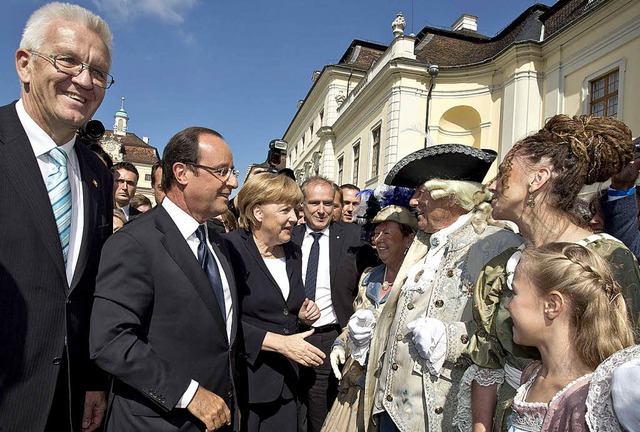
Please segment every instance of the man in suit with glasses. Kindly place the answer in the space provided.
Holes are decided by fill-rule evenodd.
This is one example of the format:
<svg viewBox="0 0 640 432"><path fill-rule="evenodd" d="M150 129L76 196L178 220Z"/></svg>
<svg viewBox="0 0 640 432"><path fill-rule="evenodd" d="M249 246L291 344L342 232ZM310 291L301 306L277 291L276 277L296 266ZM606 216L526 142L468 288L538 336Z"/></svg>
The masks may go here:
<svg viewBox="0 0 640 432"><path fill-rule="evenodd" d="M76 137L77 130L93 116L114 80L110 73L112 35L106 23L87 9L71 4L49 3L36 10L28 20L15 59L18 76L21 82L20 100L0 108L0 204L5 210L0 227L0 339L4 350L0 360L0 428L4 431L93 431L100 425L106 406L106 375L90 364L88 345L88 328L100 251L112 228L111 174L97 156Z"/></svg>
<svg viewBox="0 0 640 432"><path fill-rule="evenodd" d="M226 249L219 235L206 227L207 220L226 211L229 196L238 183L231 152L220 134L208 128L190 127L176 134L166 146L163 155L163 188L166 194L161 204L122 228L107 241L100 266L91 323L91 355L99 366L114 376L112 405L107 418L107 431L164 431L235 430L239 427L236 391L235 366L239 313L235 284Z"/></svg>

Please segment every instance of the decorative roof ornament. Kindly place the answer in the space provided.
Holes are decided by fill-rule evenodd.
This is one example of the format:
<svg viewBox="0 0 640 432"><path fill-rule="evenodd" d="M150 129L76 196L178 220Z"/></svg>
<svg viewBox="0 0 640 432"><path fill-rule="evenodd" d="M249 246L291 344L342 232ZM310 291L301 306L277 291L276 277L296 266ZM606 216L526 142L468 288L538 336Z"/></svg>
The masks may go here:
<svg viewBox="0 0 640 432"><path fill-rule="evenodd" d="M127 118L127 119L129 118L127 113L124 108L124 104L125 98L123 95L122 99L121 108L116 112L115 116L120 117Z"/></svg>
<svg viewBox="0 0 640 432"><path fill-rule="evenodd" d="M394 21L393 21L391 26L393 31L394 37L397 38L404 35L404 30L406 27L406 22L401 12L398 12L398 13Z"/></svg>

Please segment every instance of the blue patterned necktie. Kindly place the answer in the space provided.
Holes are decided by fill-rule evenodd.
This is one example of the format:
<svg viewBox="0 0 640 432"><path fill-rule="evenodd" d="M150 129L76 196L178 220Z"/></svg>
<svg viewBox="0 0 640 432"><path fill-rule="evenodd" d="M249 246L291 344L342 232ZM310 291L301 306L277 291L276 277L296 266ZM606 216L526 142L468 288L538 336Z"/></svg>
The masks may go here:
<svg viewBox="0 0 640 432"><path fill-rule="evenodd" d="M317 276L319 260L319 241L323 234L320 232L314 232L310 234L314 239L311 247L307 264L305 283L305 296L309 299L315 301Z"/></svg>
<svg viewBox="0 0 640 432"><path fill-rule="evenodd" d="M67 169L67 156L65 151L57 146L48 152L54 163L55 167L48 176L46 184L58 231L61 244L64 261L66 266L69 248L71 226L72 206L70 188L70 184Z"/></svg>
<svg viewBox="0 0 640 432"><path fill-rule="evenodd" d="M198 260L201 266L206 273L221 310L223 318L226 322L226 310L223 286L221 278L217 264L207 244L205 229L205 225L200 225L196 231L196 235L200 242L198 246Z"/></svg>

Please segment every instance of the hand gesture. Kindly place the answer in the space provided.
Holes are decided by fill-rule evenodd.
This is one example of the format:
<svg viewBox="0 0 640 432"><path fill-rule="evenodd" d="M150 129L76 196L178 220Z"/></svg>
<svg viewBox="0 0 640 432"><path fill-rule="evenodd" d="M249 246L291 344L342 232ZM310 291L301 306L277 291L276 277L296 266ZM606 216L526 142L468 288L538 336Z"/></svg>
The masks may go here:
<svg viewBox="0 0 640 432"><path fill-rule="evenodd" d="M220 428L224 425L231 425L231 414L229 409L223 399L199 385L193 398L187 407L188 411L204 423L207 431L213 431Z"/></svg>
<svg viewBox="0 0 640 432"><path fill-rule="evenodd" d="M635 184L636 180L638 177L640 170L640 159L635 159L630 163L617 174L611 177L611 188L619 190L626 190L632 188Z"/></svg>
<svg viewBox="0 0 640 432"><path fill-rule="evenodd" d="M301 323L309 326L319 318L320 318L320 309L314 301L313 301L306 298L299 312L298 317Z"/></svg>
<svg viewBox="0 0 640 432"><path fill-rule="evenodd" d="M318 366L322 364L323 360L326 356L321 350L304 340L307 337L313 334L314 330L312 329L305 332L295 334L288 336L284 336L284 340L280 352L290 359L304 366Z"/></svg>
<svg viewBox="0 0 640 432"><path fill-rule="evenodd" d="M339 366L345 363L346 359L346 355L345 348L341 345L334 345L330 354L330 360L332 369L337 379L340 380L342 376Z"/></svg>

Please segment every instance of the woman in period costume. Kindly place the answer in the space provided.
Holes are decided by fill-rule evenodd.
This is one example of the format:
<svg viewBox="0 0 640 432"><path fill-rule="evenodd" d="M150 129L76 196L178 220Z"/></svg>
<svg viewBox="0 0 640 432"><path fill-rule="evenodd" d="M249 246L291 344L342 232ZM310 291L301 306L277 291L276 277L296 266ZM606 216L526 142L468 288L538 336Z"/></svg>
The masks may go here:
<svg viewBox="0 0 640 432"><path fill-rule="evenodd" d="M578 194L584 185L605 181L624 167L632 160L634 149L629 128L623 123L613 118L583 116L571 118L565 115L556 115L548 120L541 130L516 143L506 156L499 169L499 175L490 187L495 192L492 202L494 218L512 221L518 226L527 247L536 247L552 242L570 242L582 245L604 258L611 266L615 279L621 287L630 318L637 329L640 300L640 272L632 254L620 241L606 234L593 234L588 225L572 212ZM490 262L480 274L474 292L474 316L477 328L470 341L465 354L474 364L465 374L459 395L458 412L455 417L455 423L460 431L506 431L509 406L521 381L521 372L532 360L540 358L538 351L514 343L511 316L504 306L507 299L507 279L511 278L516 262L512 257L515 250L506 251Z"/></svg>
<svg viewBox="0 0 640 432"><path fill-rule="evenodd" d="M354 302L355 313L350 319L349 324L335 342L330 356L332 367L336 376L340 379L338 395L322 428L322 432L352 432L364 430L363 403L361 396L364 385L366 363L369 344L361 341L373 330L365 323L374 321L367 319L378 314L380 306L384 304L393 286L394 280L417 229L417 219L407 207L413 193L412 189L397 187L389 187L382 185L361 204L358 214L365 214L360 219L368 219L368 226L364 230L371 233L370 237L383 264L365 270L359 284L359 291ZM367 191L363 191L363 197L368 196ZM339 364L344 364L341 373Z"/></svg>

